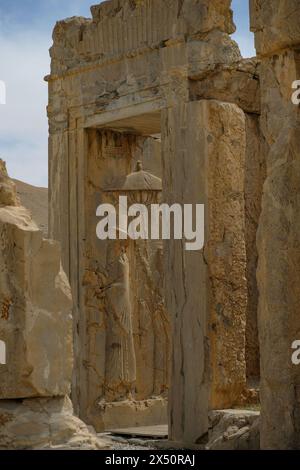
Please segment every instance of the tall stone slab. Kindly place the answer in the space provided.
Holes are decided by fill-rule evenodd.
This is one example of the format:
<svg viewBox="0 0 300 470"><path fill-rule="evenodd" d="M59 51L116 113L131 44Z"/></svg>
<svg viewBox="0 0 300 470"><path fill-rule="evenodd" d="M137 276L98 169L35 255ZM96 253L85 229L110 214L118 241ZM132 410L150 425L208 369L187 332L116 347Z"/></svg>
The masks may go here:
<svg viewBox="0 0 300 470"><path fill-rule="evenodd" d="M256 275L258 262L258 254L256 240L261 208L263 185L266 177L265 158L263 150L263 141L260 126L260 115L251 113L246 113L246 150L245 173L245 235L247 262L247 267L246 272L248 297L247 302L246 327L246 371L249 386L258 386L260 374L260 359L259 346L258 323L258 298L259 298Z"/></svg>
<svg viewBox="0 0 300 470"><path fill-rule="evenodd" d="M186 251L184 241L169 241L165 243L166 263L166 305L172 316L173 326L173 352L170 400L169 409L170 439L191 444L199 443L208 430L208 410L238 400L245 387L246 378L245 371L246 273L246 267L244 203L245 125L244 113L234 104L203 100L198 102L187 103L164 112L162 130L164 173L164 200L170 204L205 204L205 244L203 250L196 252Z"/></svg>
<svg viewBox="0 0 300 470"><path fill-rule="evenodd" d="M0 399L17 399L21 398L61 396L69 394L73 363L72 346L72 301L70 288L66 276L61 267L59 243L43 239L42 234L26 209L20 205L15 194L15 185L8 177L4 164L0 159L0 339L6 344L6 363L0 366Z"/></svg>
<svg viewBox="0 0 300 470"><path fill-rule="evenodd" d="M267 170L267 178L264 186L262 210L258 234L259 265L258 270L259 304L259 328L261 363L261 448L266 449L297 449L300 445L300 429L299 425L300 409L299 401L300 379L300 367L292 364L292 341L299 339L300 327L299 307L300 303L300 275L299 271L300 259L300 215L299 192L300 158L300 108L292 103L292 83L300 77L300 25L299 21L300 5L298 1L289 0L263 1L251 1L252 29L255 33L257 49L262 61L261 70L261 104L262 108L261 127L266 144L265 151Z"/></svg>
<svg viewBox="0 0 300 470"><path fill-rule="evenodd" d="M246 137L245 184L245 234L247 261L247 268L246 272L248 297L247 302L246 329L246 362L248 386L257 385L260 373L259 360L259 348L257 318L258 294L256 275L258 257L256 243L256 236L261 207L262 190L265 177L265 166L264 157L261 147L263 143L260 128L260 61L256 58L240 59L225 67L211 67L202 75L190 73L190 96L191 100L212 99L234 103L245 112L246 120ZM247 399L254 395L247 392L243 398ZM234 50L231 45L229 49L233 55ZM199 61L203 59L202 55L198 55Z"/></svg>

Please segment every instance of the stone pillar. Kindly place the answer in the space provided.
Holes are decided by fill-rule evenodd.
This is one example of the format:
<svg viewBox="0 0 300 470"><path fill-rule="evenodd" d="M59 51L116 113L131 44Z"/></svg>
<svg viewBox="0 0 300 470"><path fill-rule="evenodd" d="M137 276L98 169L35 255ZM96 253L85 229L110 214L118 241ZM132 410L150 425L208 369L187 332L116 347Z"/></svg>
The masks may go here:
<svg viewBox="0 0 300 470"><path fill-rule="evenodd" d="M256 238L259 220L261 212L261 205L263 186L266 177L265 170L265 161L262 149L263 142L262 141L260 127L260 115L252 113L246 113L246 134L247 138L245 170L245 236L247 260L247 268L246 272L248 296L247 302L246 327L246 373L248 381L248 387L255 387L259 386L260 368L259 341L258 334L257 314L258 308L258 292L256 275L258 259L258 255L256 243Z"/></svg>
<svg viewBox="0 0 300 470"><path fill-rule="evenodd" d="M291 358L292 352L291 346L294 340L299 339L300 329L300 269L300 205L299 192L300 170L300 108L292 103L292 84L296 79L300 79L300 55L299 51L300 37L300 5L298 0L252 0L250 4L251 10L251 27L255 34L257 52L262 61L261 72L261 103L262 107L261 128L266 143L265 152L267 175L264 187L262 209L258 234L259 263L258 267L259 307L259 328L261 363L261 448L266 449L297 449L300 445L300 367L292 364Z"/></svg>
<svg viewBox="0 0 300 470"><path fill-rule="evenodd" d="M246 263L244 232L244 193L245 121L244 113L234 104L203 100L186 104L167 110L163 113L162 135L164 171L164 201L168 203L205 204L205 250L190 252L185 250L184 241L169 241L165 243L166 263L166 306L172 315L173 327L173 349L170 403L170 439L190 444L199 443L208 430L208 409L237 401L245 387L245 365Z"/></svg>
<svg viewBox="0 0 300 470"><path fill-rule="evenodd" d="M245 112L246 122L246 142L245 179L245 234L247 261L247 268L246 272L248 295L246 321L246 358L247 378L251 379L248 385L258 383L259 373L259 348L257 320L258 293L256 276L257 260L256 236L261 207L262 190L265 177L265 164L263 154L260 150L262 142L260 128L260 87L259 78L260 62L255 58L249 59L240 59L225 67L218 67L218 71L212 71L199 80L197 76L190 81L190 96L192 100L213 99L237 104ZM231 45L229 49L233 53L234 49Z"/></svg>

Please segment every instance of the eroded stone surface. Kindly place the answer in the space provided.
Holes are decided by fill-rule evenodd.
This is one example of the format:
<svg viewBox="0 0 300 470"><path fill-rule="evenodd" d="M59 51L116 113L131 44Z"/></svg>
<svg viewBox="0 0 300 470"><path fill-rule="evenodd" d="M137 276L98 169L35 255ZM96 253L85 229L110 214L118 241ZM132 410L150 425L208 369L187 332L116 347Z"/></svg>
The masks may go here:
<svg viewBox="0 0 300 470"><path fill-rule="evenodd" d="M165 271L167 287L166 305L173 313L173 350L170 423L172 423L170 438L175 441L185 440L191 444L207 432L208 407L219 408L229 406L238 400L246 385L245 345L246 305L246 268L244 194L244 175L246 137L244 113L236 105L212 100L203 100L167 111L164 120L164 130L162 135L165 166L165 197L168 203L178 199L183 203L204 203L206 208L205 225L205 251L187 252L183 249L181 241L171 240L165 243L166 257ZM190 121L197 124L193 129L189 125ZM183 371L177 364L186 364ZM175 131L171 135L167 130L171 128ZM189 184L182 177L183 173Z"/></svg>
<svg viewBox="0 0 300 470"><path fill-rule="evenodd" d="M300 60L298 48L295 44L300 42L299 1L277 1L271 2L252 2L255 16L254 29L256 33L258 52L267 54L283 47L287 50L279 50L272 56L263 58L261 66L261 98L262 108L261 127L265 142L264 153L266 159L267 175L263 190L262 209L258 233L258 247L259 327L261 363L261 448L266 449L297 449L300 444L299 413L299 368L291 363L291 346L294 340L298 339L300 330L299 315L300 292L299 287L299 228L300 220L299 216L300 134L300 108L292 103L292 82L300 77Z"/></svg>
<svg viewBox="0 0 300 470"><path fill-rule="evenodd" d="M0 450L36 450L44 449L52 450L99 450L109 448L109 444L104 443L96 434L92 429L87 427L81 420L74 416L71 402L69 398L41 398L22 400L24 401L4 400L0 400Z"/></svg>
<svg viewBox="0 0 300 470"><path fill-rule="evenodd" d="M69 393L72 368L72 337L71 294L67 279L61 268L59 247L57 243L42 239L41 233L25 208L18 206L2 206L0 210L0 254L1 262L0 285L0 303L1 307L0 324L0 337L6 343L7 355L7 363L0 367L0 397L5 399L44 396L62 396Z"/></svg>
<svg viewBox="0 0 300 470"><path fill-rule="evenodd" d="M206 139L206 158L208 169L206 191L208 213L207 218L207 237L204 249L204 256L208 266L208 273L210 281L210 340L212 385L210 406L214 409L230 406L238 401L242 391L246 388L245 375L245 341L246 311L247 302L245 228L244 179L246 136L245 115L236 105L214 101L208 102L203 101L203 124L204 128L203 139L203 145Z"/></svg>
<svg viewBox="0 0 300 470"><path fill-rule="evenodd" d="M256 238L261 210L261 205L263 189L263 185L266 177L266 168L263 139L261 133L259 116L246 113L246 144L245 177L245 224L247 265L246 272L248 294L247 299L246 328L246 362L247 376L250 380L254 378L259 379L260 373L260 362L257 313L258 311L258 292L256 275L258 260L258 252L256 242Z"/></svg>
<svg viewBox="0 0 300 470"><path fill-rule="evenodd" d="M208 450L260 450L259 412L242 410L232 410L227 410L212 411L209 416L210 422L210 426L208 438L208 443L205 448Z"/></svg>
<svg viewBox="0 0 300 470"><path fill-rule="evenodd" d="M98 403L98 410L99 416L98 420L103 422L97 427L109 430L117 428L124 428L134 426L150 426L154 423L157 425L167 423L168 407L167 399L162 397L138 401L133 400L114 402L107 402L103 401Z"/></svg>
<svg viewBox="0 0 300 470"><path fill-rule="evenodd" d="M19 201L16 194L16 188L14 183L8 176L7 170L6 169L6 165L4 161L0 159L0 206L14 206L18 205Z"/></svg>
<svg viewBox="0 0 300 470"><path fill-rule="evenodd" d="M298 0L250 0L251 29L255 34L256 49L258 54L267 55L278 52L282 49L299 45L300 41L300 24L299 20L300 10L300 5Z"/></svg>
<svg viewBox="0 0 300 470"><path fill-rule="evenodd" d="M0 365L0 449L35 449L40 448L101 449L104 445L84 423L74 416L71 400L66 396L70 391L73 361L72 332L72 300L69 283L61 266L59 244L50 240L44 240L41 233L27 209L19 205L14 184L8 177L4 164L0 159L0 338L5 344L6 356Z"/></svg>
<svg viewBox="0 0 300 470"><path fill-rule="evenodd" d="M142 2L129 0L112 0L92 7L92 20L81 18L71 18L57 23L53 35L55 44L51 51L53 74L64 72L78 65L87 64L92 53L98 59L108 59L114 56L129 55L138 49L142 51L149 48L158 48L160 44L169 40L181 40L185 34L190 35L204 34L213 30L220 30L227 33L235 32L230 5L230 0L216 0L212 2L208 0L147 0Z"/></svg>
<svg viewBox="0 0 300 470"><path fill-rule="evenodd" d="M44 238L48 238L48 188L42 187L36 187L18 180L13 180L16 185L17 194L20 200L21 204L29 210L34 220L37 224L43 234Z"/></svg>
<svg viewBox="0 0 300 470"><path fill-rule="evenodd" d="M222 68L218 67L207 73L199 80L195 80L190 74L190 94L192 100L207 99L216 99L223 101L231 102L236 104L247 113L260 115L260 99L259 76L260 65L256 58L251 59L244 59L232 65L224 65Z"/></svg>

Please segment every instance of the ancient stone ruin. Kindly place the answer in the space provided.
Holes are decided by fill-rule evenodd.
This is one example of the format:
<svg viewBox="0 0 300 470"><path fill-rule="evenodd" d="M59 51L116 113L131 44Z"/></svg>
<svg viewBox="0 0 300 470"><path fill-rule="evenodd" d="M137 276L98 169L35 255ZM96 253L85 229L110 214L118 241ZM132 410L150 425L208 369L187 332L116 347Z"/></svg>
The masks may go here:
<svg viewBox="0 0 300 470"><path fill-rule="evenodd" d="M18 422L24 415L38 421L34 439L55 446L57 432L95 447L102 445L79 418L99 432L119 428L169 423L169 440L187 446L211 449L252 449L260 447L266 449L294 449L300 447L300 369L291 362L291 345L299 336L300 275L299 224L300 124L299 107L291 103L292 83L300 77L300 5L298 0L250 0L251 29L255 34L257 58L243 59L236 43L229 37L235 30L230 0L110 0L91 7L92 19L74 17L56 23L51 50L51 74L46 77L49 87L49 240L45 240L25 209L17 203L13 184L1 166L0 194L1 258L0 289L0 338L6 361L0 368L0 445L9 447L16 432L15 448L29 445ZM97 207L105 203L116 204L119 194L129 194L133 202L205 204L205 247L200 251L185 251L183 240L99 240L96 235ZM47 431L39 427L39 414L51 413ZM63 420L73 430L58 430ZM160 181L155 190L148 181ZM74 418L69 392L78 418Z"/></svg>
<svg viewBox="0 0 300 470"><path fill-rule="evenodd" d="M299 19L300 5L297 0L266 2L255 0L250 2L251 10L251 28L255 33L257 52L261 59L261 118L260 122L267 173L262 200L262 211L258 233L258 264L259 308L258 313L261 360L261 448L279 449L300 449L300 417L299 398L300 372L298 366L292 364L290 357L291 346L294 340L298 339L300 323L299 310L299 222L299 193L300 147L300 107L293 103L290 96L291 84L300 77L300 23Z"/></svg>
<svg viewBox="0 0 300 470"><path fill-rule="evenodd" d="M104 446L73 413L73 408L69 398L73 361L72 330L72 300L70 288L67 278L61 267L59 246L57 242L43 239L42 235L27 209L21 206L16 196L15 185L8 177L4 162L0 160L0 335L2 345L2 358L0 366L0 449L36 448L79 448L96 449Z"/></svg>

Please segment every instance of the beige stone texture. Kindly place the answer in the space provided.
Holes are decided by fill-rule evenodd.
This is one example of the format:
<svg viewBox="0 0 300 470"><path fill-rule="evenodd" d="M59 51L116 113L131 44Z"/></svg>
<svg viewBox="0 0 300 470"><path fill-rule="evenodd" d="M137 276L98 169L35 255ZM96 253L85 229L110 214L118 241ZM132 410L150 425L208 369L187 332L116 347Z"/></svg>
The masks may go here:
<svg viewBox="0 0 300 470"><path fill-rule="evenodd" d="M250 0L251 29L255 34L255 42L258 55L267 55L274 54L283 49L299 45L300 41L300 24L299 20L300 10L300 5L298 0Z"/></svg>
<svg viewBox="0 0 300 470"><path fill-rule="evenodd" d="M204 257L208 265L210 305L209 312L212 386L210 407L214 409L229 407L238 401L245 387L245 331L247 302L245 228L245 218L244 183L246 136L245 114L236 106L228 103L205 101L202 124L205 128L199 145L204 151L207 167L206 199L207 209L207 237L204 249Z"/></svg>
<svg viewBox="0 0 300 470"><path fill-rule="evenodd" d="M59 243L49 240L44 240L41 233L27 209L21 206L17 197L15 184L8 177L4 162L0 159L0 338L5 347L5 360L1 360L0 369L0 450L39 449L101 449L107 446L96 436L95 431L89 428L74 415L71 401L67 396L70 391L73 361L72 308L72 298L69 284L61 265Z"/></svg>
<svg viewBox="0 0 300 470"><path fill-rule="evenodd" d="M232 68L232 64L239 64L242 58L237 43L231 39L229 35L217 29L209 32L203 36L191 39L187 44L188 72L189 78L193 80L201 80L206 78L210 74L222 71L223 68ZM226 85L224 81L223 86Z"/></svg>
<svg viewBox="0 0 300 470"><path fill-rule="evenodd" d="M0 206L14 206L18 205L19 201L16 194L16 188L14 183L8 176L6 165L4 161L0 159Z"/></svg>
<svg viewBox="0 0 300 470"><path fill-rule="evenodd" d="M240 408L242 409L235 409L217 410L209 412L209 429L207 434L198 440L197 444L188 444L185 449L197 451L214 450L260 450L260 444L259 419L260 414L259 411L254 411ZM167 426L163 425L157 426L131 427L126 429L114 429L111 434L106 434L102 437L111 447L119 443L127 449L131 446L135 446L134 448L143 450L158 449L167 452L171 450L182 451L182 443L168 440L167 435L168 431Z"/></svg>
<svg viewBox="0 0 300 470"><path fill-rule="evenodd" d="M241 409L212 411L209 416L210 422L210 427L208 435L208 443L205 447L206 450L260 450L259 412L255 411L242 410Z"/></svg>
<svg viewBox="0 0 300 470"><path fill-rule="evenodd" d="M97 22L103 23L114 20L115 25L120 23L120 19L130 18L133 29L136 22L136 17L144 15L152 19L151 13L155 14L151 33L155 39L157 34L162 32L168 36L189 31L190 34L204 33L213 29L220 29L228 33L233 33L235 29L232 18L232 11L229 9L231 1L227 0L223 1L217 0L213 2L206 0L199 1L197 0L167 0L163 1L159 0L128 0L123 1L115 0L92 7L93 19ZM174 27L176 28L174 33Z"/></svg>
<svg viewBox="0 0 300 470"><path fill-rule="evenodd" d="M229 33L235 32L230 5L230 0L179 0L146 0L142 2L129 0L112 0L92 7L92 20L83 18L71 18L57 23L53 35L55 46L51 49L52 65L52 74L64 73L75 66L87 64L91 55L96 59L101 60L119 56L129 55L138 48L142 52L150 48L154 49L170 39L175 40L182 40L185 35L192 35L205 34L210 31L217 30Z"/></svg>
<svg viewBox="0 0 300 470"><path fill-rule="evenodd" d="M245 190L245 236L247 260L247 267L246 271L248 296L247 301L246 330L246 361L248 377L259 377L259 350L258 341L257 310L258 296L256 276L257 261L256 234L261 208L262 189L265 178L265 168L264 155L261 149L263 143L259 126L260 110L260 86L259 82L260 64L256 58L244 59L235 64L214 70L200 80L190 80L190 97L193 101L204 99L216 99L228 102L234 103L244 110L246 119L246 152L244 178Z"/></svg>
<svg viewBox="0 0 300 470"><path fill-rule="evenodd" d="M261 383L260 387L261 407L261 448L266 449L298 449L300 444L299 411L299 389L300 381L299 368L291 363L291 346L294 340L298 339L300 330L299 315L300 294L299 289L299 202L300 120L299 107L292 103L292 82L300 77L300 59L297 45L300 41L299 1L278 1L271 2L252 2L252 27L256 34L257 52L271 57L263 57L261 67L261 101L262 107L261 128L265 142L264 153L266 160L267 178L264 185L261 216L258 233L258 251L259 255L258 272L259 304L258 320L261 361Z"/></svg>
<svg viewBox="0 0 300 470"><path fill-rule="evenodd" d="M260 64L256 58L239 60L236 64L223 66L221 69L217 67L213 70L208 72L201 80L196 80L190 75L190 94L191 100L210 99L216 99L223 101L234 103L247 113L260 115L260 99L259 76Z"/></svg>
<svg viewBox="0 0 300 470"><path fill-rule="evenodd" d="M6 343L7 364L0 366L0 398L4 399L43 396L62 396L69 393L72 368L72 322L71 311L72 305L70 289L67 279L61 268L59 245L55 242L43 240L42 235L26 209L16 204L15 185L8 179L6 171L1 171L6 180L5 187L1 187L1 203L5 202L0 207L0 257L1 261L0 282L0 339Z"/></svg>
<svg viewBox="0 0 300 470"><path fill-rule="evenodd" d="M102 450L110 448L103 440L99 438L93 430L89 428L73 414L72 404L69 398L64 397L60 398L38 398L22 400L0 400L0 450Z"/></svg>
<svg viewBox="0 0 300 470"><path fill-rule="evenodd" d="M16 190L22 206L26 207L30 212L34 221L36 222L39 228L42 232L44 237L47 238L48 236L48 189L43 187L36 187L18 180L13 180L16 185Z"/></svg>
<svg viewBox="0 0 300 470"><path fill-rule="evenodd" d="M208 430L208 409L226 407L238 400L246 385L245 361L246 289L246 266L244 196L244 174L246 137L244 113L234 104L203 100L166 112L164 118L164 129L162 134L164 163L164 199L169 203L178 200L182 203L204 203L206 207L206 234L204 251L188 252L183 249L181 241L169 241L165 244L166 260L165 270L166 282L166 306L173 314L173 346L171 391L169 396L171 440L195 443ZM197 125L190 127L191 121ZM167 129L173 130L171 135Z"/></svg>
<svg viewBox="0 0 300 470"><path fill-rule="evenodd" d="M246 245L247 265L246 274L248 295L246 321L246 367L247 377L251 382L255 378L257 383L260 376L260 363L257 315L258 307L258 292L256 275L258 260L258 255L256 243L256 238L261 210L261 206L263 186L266 176L266 170L265 157L263 149L263 141L260 129L260 123L259 116L254 114L246 114L246 144L245 179L245 239Z"/></svg>
<svg viewBox="0 0 300 470"><path fill-rule="evenodd" d="M110 430L120 428L126 428L134 426L141 427L139 426L144 426L159 425L166 424L168 419L168 403L166 398L160 397L139 401L129 400L126 402L122 401L116 402L107 402L103 401L98 403L99 411L99 415L101 418L102 422L99 428Z"/></svg>

